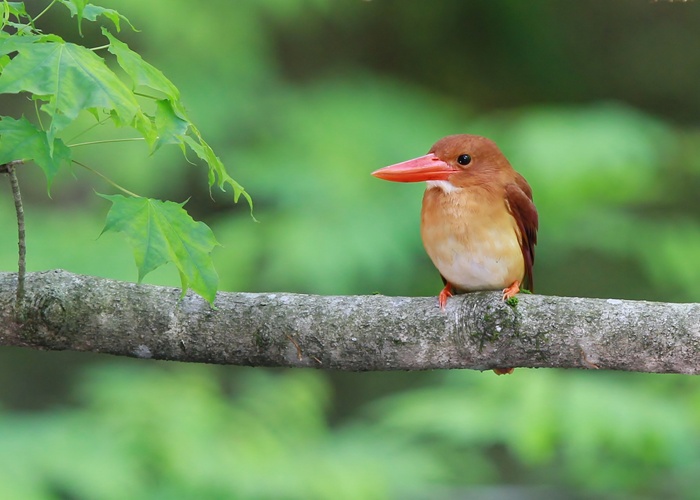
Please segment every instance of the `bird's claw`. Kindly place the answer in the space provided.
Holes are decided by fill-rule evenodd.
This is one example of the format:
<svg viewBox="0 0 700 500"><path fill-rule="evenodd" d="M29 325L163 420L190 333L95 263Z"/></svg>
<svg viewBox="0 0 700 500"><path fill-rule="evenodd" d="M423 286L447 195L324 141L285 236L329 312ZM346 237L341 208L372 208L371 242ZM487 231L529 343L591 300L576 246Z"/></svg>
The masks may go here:
<svg viewBox="0 0 700 500"><path fill-rule="evenodd" d="M448 281L445 286L440 293L438 297L439 301L439 305L442 310L444 310L446 306L448 298L453 295L452 290L452 286Z"/></svg>
<svg viewBox="0 0 700 500"><path fill-rule="evenodd" d="M505 301L512 298L520 292L520 281L516 281L508 287L503 290L503 300Z"/></svg>

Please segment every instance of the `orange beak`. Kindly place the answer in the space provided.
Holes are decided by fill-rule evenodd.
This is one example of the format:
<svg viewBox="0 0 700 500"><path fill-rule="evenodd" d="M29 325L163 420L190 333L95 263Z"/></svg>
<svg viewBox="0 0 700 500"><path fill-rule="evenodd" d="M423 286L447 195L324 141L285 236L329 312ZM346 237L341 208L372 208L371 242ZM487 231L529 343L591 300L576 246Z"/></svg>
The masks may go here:
<svg viewBox="0 0 700 500"><path fill-rule="evenodd" d="M379 169L371 174L376 177L385 180L397 182L415 182L437 180L446 180L459 169L451 166L438 158L438 157L431 153L426 155Z"/></svg>

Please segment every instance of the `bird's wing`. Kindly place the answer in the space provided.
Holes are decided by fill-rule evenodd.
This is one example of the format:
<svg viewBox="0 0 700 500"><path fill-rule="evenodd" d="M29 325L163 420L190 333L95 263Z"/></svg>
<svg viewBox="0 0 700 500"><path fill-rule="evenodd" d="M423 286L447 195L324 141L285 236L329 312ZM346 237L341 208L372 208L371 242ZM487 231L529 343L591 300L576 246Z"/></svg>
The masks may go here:
<svg viewBox="0 0 700 500"><path fill-rule="evenodd" d="M521 235L520 242L525 264L525 277L523 287L533 292L533 267L535 254L534 249L537 242L538 218L538 214L532 199L532 191L526 180L518 174L517 175L514 182L506 185L505 189L507 205L510 212L516 221Z"/></svg>

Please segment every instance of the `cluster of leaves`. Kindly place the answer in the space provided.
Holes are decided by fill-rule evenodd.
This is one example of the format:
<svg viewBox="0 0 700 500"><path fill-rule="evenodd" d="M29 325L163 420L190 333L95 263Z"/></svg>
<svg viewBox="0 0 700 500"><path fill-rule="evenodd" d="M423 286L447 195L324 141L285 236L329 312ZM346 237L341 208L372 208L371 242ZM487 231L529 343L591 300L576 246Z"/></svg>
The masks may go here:
<svg viewBox="0 0 700 500"><path fill-rule="evenodd" d="M66 143L60 134L83 113L91 113L98 124L109 121L117 127L130 127L148 145L151 153L168 144L178 145L186 155L188 149L208 165L209 187L218 186L221 190L232 189L235 202L242 195L252 205L249 195L227 172L223 164L185 113L178 89L159 71L121 41L104 25L101 30L108 43L102 47L89 48L67 41L55 34L46 34L36 27L37 20L55 4L64 5L75 19L82 34L82 21L105 22L119 32L123 23L132 24L116 11L87 3L83 0L54 0L39 14L33 17L27 12L24 3L4 1L0 5L0 93L28 93L35 102L36 124L23 116L18 118L0 116L0 164L16 161L36 163L44 172L49 190L58 171L74 163L97 173L93 168L76 161L73 157L73 147L87 143ZM111 182L127 195L104 196L113 203L104 230L122 231L133 246L140 280L150 271L168 262L174 263L180 274L183 293L190 287L212 303L218 286L218 277L209 254L217 243L211 230L204 224L193 220L180 204L139 196ZM131 81L131 87L123 82L98 53L106 51L114 56L118 65Z"/></svg>

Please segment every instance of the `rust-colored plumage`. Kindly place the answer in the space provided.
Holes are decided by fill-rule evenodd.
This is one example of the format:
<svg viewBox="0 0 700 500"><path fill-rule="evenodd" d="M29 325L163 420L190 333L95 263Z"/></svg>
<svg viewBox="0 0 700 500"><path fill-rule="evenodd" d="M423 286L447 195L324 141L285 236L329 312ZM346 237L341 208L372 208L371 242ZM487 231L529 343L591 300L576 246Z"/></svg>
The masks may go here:
<svg viewBox="0 0 700 500"><path fill-rule="evenodd" d="M444 308L452 293L503 289L504 299L514 296L522 287L533 291L534 248L537 242L538 215L532 199L532 191L526 180L516 172L494 142L486 138L472 135L451 135L436 142L427 155L378 170L372 174L383 179L400 182L427 181L421 214L421 235L426 251L443 278L445 286L439 296L439 305ZM500 369L505 374L511 369Z"/></svg>

